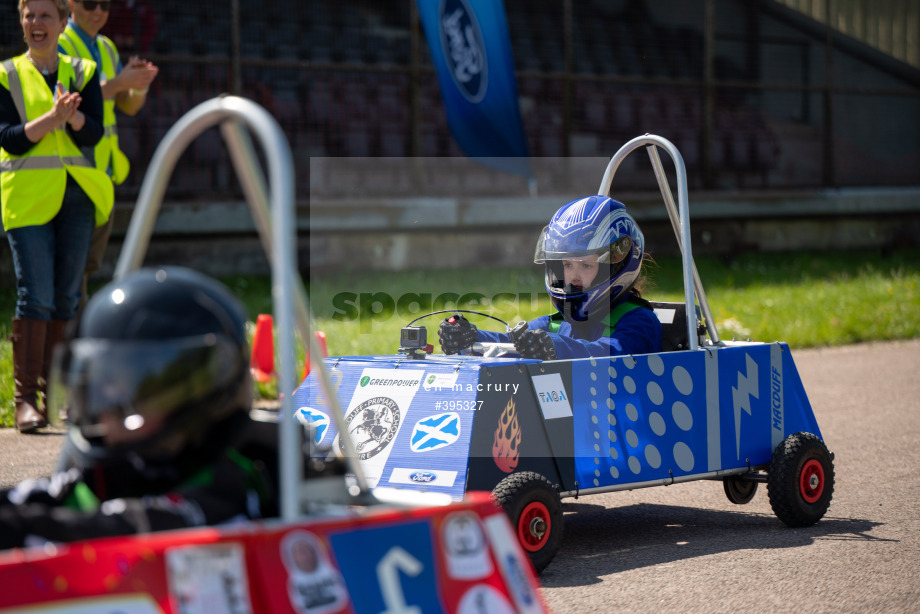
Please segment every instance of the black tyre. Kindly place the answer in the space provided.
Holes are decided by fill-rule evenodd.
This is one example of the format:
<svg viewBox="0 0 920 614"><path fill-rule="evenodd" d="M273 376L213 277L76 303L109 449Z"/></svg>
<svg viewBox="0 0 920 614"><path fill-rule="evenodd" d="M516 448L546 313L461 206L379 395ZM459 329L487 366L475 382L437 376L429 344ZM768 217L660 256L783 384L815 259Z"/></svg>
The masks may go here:
<svg viewBox="0 0 920 614"><path fill-rule="evenodd" d="M493 489L492 494L508 515L519 542L528 554L536 572L540 573L551 561L560 548L563 529L563 516L561 502L557 488L543 475L533 472L519 472L507 476Z"/></svg>
<svg viewBox="0 0 920 614"><path fill-rule="evenodd" d="M769 467L767 479L768 494L771 506L776 516L789 527L803 527L812 525L822 518L829 507L833 493L834 479L833 457L823 442L812 433L800 432L788 436L774 451Z"/></svg>
<svg viewBox="0 0 920 614"><path fill-rule="evenodd" d="M741 479L737 476L730 476L722 480L725 493L727 497L732 503L739 504L746 504L751 501L757 491L758 483L754 481Z"/></svg>

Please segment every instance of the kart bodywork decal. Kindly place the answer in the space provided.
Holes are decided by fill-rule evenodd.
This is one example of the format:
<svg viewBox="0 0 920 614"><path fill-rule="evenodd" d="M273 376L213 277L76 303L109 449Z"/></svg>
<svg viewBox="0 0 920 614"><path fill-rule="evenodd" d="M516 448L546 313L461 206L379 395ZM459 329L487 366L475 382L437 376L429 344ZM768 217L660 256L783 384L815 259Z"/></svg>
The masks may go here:
<svg viewBox="0 0 920 614"><path fill-rule="evenodd" d="M330 535L331 545L340 568L350 570L345 579L355 612L392 612L396 611L441 612L445 609L440 597L439 571L436 567L432 528L429 522L422 521L389 526L385 528L354 529ZM379 590L367 590L371 579L377 579Z"/></svg>
<svg viewBox="0 0 920 614"><path fill-rule="evenodd" d="M705 382L707 441L707 471L715 471L721 469L721 438L719 412L719 386L718 363L719 352L708 351L703 358L705 369ZM675 409L673 413L676 422L681 419L684 424L692 424L692 414L681 407L679 412ZM680 421L677 426L682 426Z"/></svg>
<svg viewBox="0 0 920 614"><path fill-rule="evenodd" d="M309 531L295 530L286 534L280 542L280 551L281 559L287 572L287 590L292 608L299 614L327 614L340 611L349 604L349 598L341 572L330 560L327 548L320 537Z"/></svg>
<svg viewBox="0 0 920 614"><path fill-rule="evenodd" d="M485 524L494 553L513 599L516 606L516 611L521 614L535 614L541 611L541 607L538 595L527 580L525 568L530 566L530 562L526 559L518 545L516 537L506 516L500 515L495 515L485 520Z"/></svg>
<svg viewBox="0 0 920 614"><path fill-rule="evenodd" d="M469 444L477 411L476 406L478 368L456 370L456 366L444 368L443 374L435 378L433 384L454 382L452 385L422 387L415 396L406 418L407 427L398 434L381 478L381 484L399 487L411 486L431 491L446 493L459 499L465 491L468 462ZM429 367L427 381L432 372L439 373ZM426 367L434 366L426 363Z"/></svg>
<svg viewBox="0 0 920 614"><path fill-rule="evenodd" d="M364 368L346 410L345 424L369 483L374 485L379 481L395 441L406 419L408 410L424 376L424 371L415 369Z"/></svg>
<svg viewBox="0 0 920 614"><path fill-rule="evenodd" d="M522 438L521 426L519 421L513 396L511 396L500 415L493 435L492 450L492 458L498 468L505 473L512 473L518 465L520 458L520 446Z"/></svg>
<svg viewBox="0 0 920 614"><path fill-rule="evenodd" d="M574 417L575 476L580 488L603 487L768 464L775 446L787 435L801 430L817 433L817 426L786 346L754 344L689 353L681 352L572 361Z"/></svg>
<svg viewBox="0 0 920 614"><path fill-rule="evenodd" d="M458 512L447 516L441 527L441 542L446 564L446 572L449 577L462 580L481 580L493 573L493 565L488 549L484 529L475 513Z"/></svg>
<svg viewBox="0 0 920 614"><path fill-rule="evenodd" d="M410 443L410 449L414 452L422 453L428 451L436 450L452 444L459 439L461 432L460 416L455 412L447 412L424 417L418 420L413 428Z"/></svg>
<svg viewBox="0 0 920 614"><path fill-rule="evenodd" d="M246 571L244 549L238 542L212 545L195 545L166 549L165 556L170 592L176 602L182 605L184 611L205 611L212 608L224 609L242 614L251 614L253 610L249 594L249 582Z"/></svg>
<svg viewBox="0 0 920 614"><path fill-rule="evenodd" d="M325 413L319 410L306 406L300 408L295 412L295 416L299 422L305 426L310 426L313 430L313 440L316 445L322 445L330 423L330 417Z"/></svg>
<svg viewBox="0 0 920 614"><path fill-rule="evenodd" d="M348 424L356 447L364 442L362 449L357 451L370 486L414 487L448 494L457 499L465 493L469 448L477 406L479 365L458 368L456 364L439 364L433 361L407 363L392 357L361 357L342 361L325 359L330 375L338 391L337 397L347 417L352 416ZM322 395L316 379L312 373L294 394L295 403L331 415L331 408ZM362 422L355 409L363 403L379 397L391 398L396 401L400 412L398 428L391 428L394 416L391 409L384 405L370 406L371 414ZM398 379L398 382L420 380L419 386L382 386L378 383ZM334 421L330 420L323 442L331 442L338 434ZM380 445L373 435L384 439L393 434L385 447L372 457L368 454ZM362 387L361 382L366 377L366 384Z"/></svg>
<svg viewBox="0 0 920 614"><path fill-rule="evenodd" d="M564 386L559 372L543 375L535 375L532 379L536 395L545 420L572 417L572 410L568 399L569 395Z"/></svg>
<svg viewBox="0 0 920 614"><path fill-rule="evenodd" d="M771 349L770 399L771 405L771 445L774 450L781 443L785 436L785 429L784 420L785 414L783 376L783 348L778 344L772 344ZM816 423L814 428L818 429Z"/></svg>
<svg viewBox="0 0 920 614"><path fill-rule="evenodd" d="M389 483L392 485L407 485L421 487L441 486L440 487L452 488L456 482L458 475L458 471L438 470L424 470L399 467L393 467L389 473Z"/></svg>
<svg viewBox="0 0 920 614"><path fill-rule="evenodd" d="M511 364L483 367L479 370L479 380L483 390L479 394L480 408L476 411L469 451L470 460L467 489L491 490L503 479L513 472L531 471L541 474L555 484L559 481L560 471L558 465L559 455L565 456L565 446L571 447L571 416L544 421L544 417L534 392L530 369L534 364L517 364L509 360ZM570 390L571 380L566 372L554 371L561 374L563 386ZM559 448L549 442L554 433L561 438ZM555 372L549 368L546 373ZM537 365L537 374L541 374Z"/></svg>

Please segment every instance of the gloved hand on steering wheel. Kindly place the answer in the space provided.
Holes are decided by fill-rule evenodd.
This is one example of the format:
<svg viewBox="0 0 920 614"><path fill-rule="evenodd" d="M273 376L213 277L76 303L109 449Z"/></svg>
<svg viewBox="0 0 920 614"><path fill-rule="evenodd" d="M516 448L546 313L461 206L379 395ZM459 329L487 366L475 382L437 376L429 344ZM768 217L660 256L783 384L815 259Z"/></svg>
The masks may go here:
<svg viewBox="0 0 920 614"><path fill-rule="evenodd" d="M444 354L459 354L462 350L469 349L478 339L478 328L459 313L454 313L453 315L444 319L440 324L438 334L440 345Z"/></svg>
<svg viewBox="0 0 920 614"><path fill-rule="evenodd" d="M548 333L544 330L540 329L533 330L529 329L522 332L514 341L514 345L521 357L542 360L556 360L556 352L554 344Z"/></svg>

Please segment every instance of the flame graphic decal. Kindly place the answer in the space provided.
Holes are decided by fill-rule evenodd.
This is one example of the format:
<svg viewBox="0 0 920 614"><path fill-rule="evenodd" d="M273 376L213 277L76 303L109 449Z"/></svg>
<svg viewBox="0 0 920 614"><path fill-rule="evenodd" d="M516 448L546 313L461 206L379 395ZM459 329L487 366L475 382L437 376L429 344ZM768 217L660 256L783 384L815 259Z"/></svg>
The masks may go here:
<svg viewBox="0 0 920 614"><path fill-rule="evenodd" d="M502 412L499 418L498 426L495 432L492 449L493 459L500 470L506 473L511 473L517 466L519 459L519 446L522 436L521 431L515 409L515 405L512 397Z"/></svg>

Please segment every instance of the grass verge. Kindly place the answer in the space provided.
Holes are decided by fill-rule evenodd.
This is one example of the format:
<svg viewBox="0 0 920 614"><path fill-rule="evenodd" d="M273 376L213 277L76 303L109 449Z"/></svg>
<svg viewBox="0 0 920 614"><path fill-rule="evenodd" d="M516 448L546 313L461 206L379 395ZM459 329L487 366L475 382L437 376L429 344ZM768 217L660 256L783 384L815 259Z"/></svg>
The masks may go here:
<svg viewBox="0 0 920 614"><path fill-rule="evenodd" d="M920 337L920 250L910 249L883 255L869 252L846 253L746 254L730 259L700 258L696 262L721 337L786 342L793 348L832 346L862 342ZM478 270L384 272L348 272L312 279L310 290L316 329L326 331L329 355L390 354L398 348L400 328L429 310L457 305L482 312L511 323L551 312L543 287L542 270L534 265L517 268ZM15 302L13 290L0 291L0 428L13 425L12 348L7 338ZM683 295L680 260L671 258L659 258L649 272L651 287L644 295L653 300L680 301ZM223 280L244 303L253 321L258 313L271 313L271 283L267 278L236 277ZM429 342L436 344L436 330L440 315L419 321L429 329ZM500 330L502 325L487 318L470 316L479 327ZM255 393L265 396L273 395L272 384L260 386Z"/></svg>

